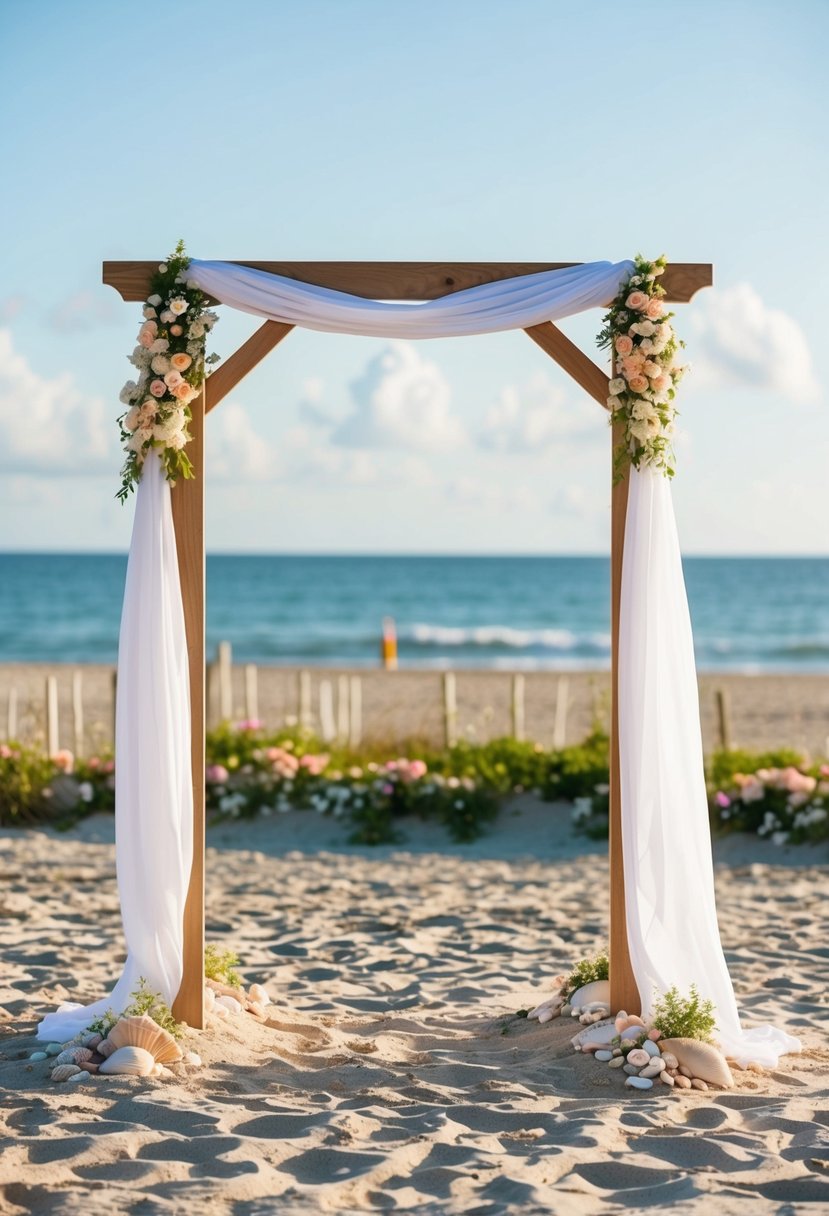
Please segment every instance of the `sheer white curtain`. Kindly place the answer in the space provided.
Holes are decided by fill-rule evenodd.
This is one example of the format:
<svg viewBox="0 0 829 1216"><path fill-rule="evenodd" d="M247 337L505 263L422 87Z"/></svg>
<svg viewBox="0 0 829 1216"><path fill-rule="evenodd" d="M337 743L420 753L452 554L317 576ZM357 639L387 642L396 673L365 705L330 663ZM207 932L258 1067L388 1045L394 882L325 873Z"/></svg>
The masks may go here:
<svg viewBox="0 0 829 1216"><path fill-rule="evenodd" d="M655 996L676 985L684 994L694 982L701 995L716 1003L719 1042L728 1055L743 1064L775 1065L781 1053L800 1050L798 1040L768 1025L742 1031L730 977L721 946L715 903L713 869L692 634L669 480L655 470L631 471L625 533L620 616L619 665L619 702L622 827L628 935L632 966L646 1015Z"/></svg>
<svg viewBox="0 0 829 1216"><path fill-rule="evenodd" d="M109 1007L120 1013L141 976L171 1004L178 991L182 970L183 913L192 861L193 804L190 758L190 711L187 651L170 494L158 457L151 453L138 488L120 631L116 717L116 863L123 924L128 953L123 973L109 996L88 1006L66 1003L40 1023L38 1037L63 1042L75 1035Z"/></svg>
<svg viewBox="0 0 829 1216"><path fill-rule="evenodd" d="M530 326L608 304L633 269L631 261L589 263L488 283L423 303L391 303L369 300L231 263L192 260L186 277L223 304L258 316L321 331L370 336L421 339L481 334Z"/></svg>

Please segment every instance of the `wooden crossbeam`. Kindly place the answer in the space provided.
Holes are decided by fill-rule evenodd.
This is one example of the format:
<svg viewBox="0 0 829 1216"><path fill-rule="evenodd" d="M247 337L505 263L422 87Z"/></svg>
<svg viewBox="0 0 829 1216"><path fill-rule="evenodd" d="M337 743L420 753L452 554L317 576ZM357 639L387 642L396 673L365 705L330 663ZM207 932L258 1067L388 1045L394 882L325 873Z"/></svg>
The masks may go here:
<svg viewBox="0 0 829 1216"><path fill-rule="evenodd" d="M255 261L231 259L235 264L252 267L299 281L345 292L363 298L389 300L425 300L438 298L484 283L583 264L576 262L327 262ZM115 288L125 301L144 301L149 293L150 281L158 266L157 261L109 261L103 263L103 282ZM670 263L660 281L670 302L688 302L698 290L711 285L713 278L712 264Z"/></svg>
<svg viewBox="0 0 829 1216"><path fill-rule="evenodd" d="M524 331L606 410L609 393L609 378L588 356L551 322L544 323L528 328Z"/></svg>
<svg viewBox="0 0 829 1216"><path fill-rule="evenodd" d="M208 378L205 385L206 413L213 409L294 327L288 324L271 321L266 321L234 354L228 357Z"/></svg>

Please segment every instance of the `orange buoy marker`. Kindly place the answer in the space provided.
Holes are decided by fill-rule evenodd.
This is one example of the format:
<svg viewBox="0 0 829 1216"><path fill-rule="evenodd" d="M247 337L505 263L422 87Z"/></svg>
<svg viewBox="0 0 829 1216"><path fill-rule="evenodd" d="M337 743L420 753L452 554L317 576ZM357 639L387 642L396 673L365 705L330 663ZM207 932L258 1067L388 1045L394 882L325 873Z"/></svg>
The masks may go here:
<svg viewBox="0 0 829 1216"><path fill-rule="evenodd" d="M396 628L394 619L386 616L383 620L383 629L381 651L383 665L386 670L397 670L398 664L397 641Z"/></svg>

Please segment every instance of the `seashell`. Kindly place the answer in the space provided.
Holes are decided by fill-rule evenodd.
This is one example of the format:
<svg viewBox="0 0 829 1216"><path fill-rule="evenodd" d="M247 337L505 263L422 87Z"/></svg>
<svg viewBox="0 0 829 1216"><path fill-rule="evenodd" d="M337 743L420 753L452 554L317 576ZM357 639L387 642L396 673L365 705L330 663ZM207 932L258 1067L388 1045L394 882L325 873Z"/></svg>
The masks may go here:
<svg viewBox="0 0 829 1216"><path fill-rule="evenodd" d="M659 1048L654 1041L647 1037L642 1044L642 1048L647 1054L653 1058L660 1057L660 1052Z"/></svg>
<svg viewBox="0 0 829 1216"><path fill-rule="evenodd" d="M628 1052L627 1063L638 1068L647 1066L650 1062L651 1058L647 1052L642 1049L636 1048Z"/></svg>
<svg viewBox="0 0 829 1216"><path fill-rule="evenodd" d="M691 1082L688 1078L681 1074L679 1074L673 1078L675 1086L686 1089L691 1087Z"/></svg>
<svg viewBox="0 0 829 1216"><path fill-rule="evenodd" d="M709 1087L707 1083L703 1080L694 1076L691 1080L691 1087L696 1089L701 1090L707 1091Z"/></svg>
<svg viewBox="0 0 829 1216"><path fill-rule="evenodd" d="M756 1061L752 1061L745 1066L746 1070L755 1073L761 1074L765 1072L765 1068Z"/></svg>
<svg viewBox="0 0 829 1216"><path fill-rule="evenodd" d="M211 1012L216 1016L223 1019L228 1018L230 1015L229 1010L223 1005L216 1003Z"/></svg>
<svg viewBox="0 0 829 1216"><path fill-rule="evenodd" d="M594 1054L594 1058L603 1062L609 1062L614 1058L612 1051L599 1049Z"/></svg>
<svg viewBox="0 0 829 1216"><path fill-rule="evenodd" d="M227 1009L229 1013L238 1014L243 1011L243 1006L239 1000L232 996L226 995L219 995L216 999L216 1006L222 1006Z"/></svg>
<svg viewBox="0 0 829 1216"><path fill-rule="evenodd" d="M608 980L599 980L588 983L571 994L569 1001L572 1006L582 1009L592 1003L598 1003L609 1007L610 999L610 985Z"/></svg>
<svg viewBox="0 0 829 1216"><path fill-rule="evenodd" d="M238 1001L242 1005L246 999L244 991L240 988L233 987L207 978L205 982L207 986L213 989L217 996L223 995L228 996Z"/></svg>
<svg viewBox="0 0 829 1216"><path fill-rule="evenodd" d="M133 1045L127 1045L118 1048L108 1057L100 1067L99 1071L108 1075L127 1075L146 1076L150 1074L156 1063L151 1053L144 1048Z"/></svg>
<svg viewBox="0 0 829 1216"><path fill-rule="evenodd" d="M269 995L265 987L259 984L253 983L248 990L248 999L264 1007L271 1003Z"/></svg>
<svg viewBox="0 0 829 1216"><path fill-rule="evenodd" d="M256 1002L249 1001L247 1004L247 1012L253 1016L264 1021L267 1017L264 1006ZM550 1015L554 1017L557 1011L553 1008Z"/></svg>
<svg viewBox="0 0 829 1216"><path fill-rule="evenodd" d="M173 1036L147 1015L121 1018L110 1031L108 1038L117 1048L133 1046L142 1048L150 1053L156 1062L162 1063L175 1062L182 1058L182 1052Z"/></svg>
<svg viewBox="0 0 829 1216"><path fill-rule="evenodd" d="M714 1046L697 1040L684 1038L662 1040L662 1048L677 1059L681 1071L689 1070L691 1075L711 1084L725 1088L734 1088L734 1079L723 1054Z"/></svg>
<svg viewBox="0 0 829 1216"><path fill-rule="evenodd" d="M109 1057L116 1049L115 1044L111 1042L107 1037L97 1047L97 1053L105 1058Z"/></svg>
<svg viewBox="0 0 829 1216"><path fill-rule="evenodd" d="M81 1072L80 1067L72 1063L64 1063L56 1065L51 1074L51 1079L57 1082L66 1081L71 1077Z"/></svg>
<svg viewBox="0 0 829 1216"><path fill-rule="evenodd" d="M204 1006L206 1011L208 1011L212 1008L215 1001L216 993L212 988L205 986L204 991Z"/></svg>
<svg viewBox="0 0 829 1216"><path fill-rule="evenodd" d="M598 1047L606 1046L617 1036L614 1022L610 1018L593 1024L580 1031L571 1041L573 1045L585 1049L587 1044L594 1044Z"/></svg>
<svg viewBox="0 0 829 1216"><path fill-rule="evenodd" d="M93 1053L90 1049L84 1047L76 1046L62 1051L56 1056L55 1063L59 1065L72 1063L76 1064L80 1064L91 1058Z"/></svg>
<svg viewBox="0 0 829 1216"><path fill-rule="evenodd" d="M675 1079L664 1069L659 1075L659 1080L666 1085L673 1088L675 1084Z"/></svg>
<svg viewBox="0 0 829 1216"><path fill-rule="evenodd" d="M649 1089L653 1087L653 1080L639 1076L629 1076L624 1084L628 1087L643 1090Z"/></svg>

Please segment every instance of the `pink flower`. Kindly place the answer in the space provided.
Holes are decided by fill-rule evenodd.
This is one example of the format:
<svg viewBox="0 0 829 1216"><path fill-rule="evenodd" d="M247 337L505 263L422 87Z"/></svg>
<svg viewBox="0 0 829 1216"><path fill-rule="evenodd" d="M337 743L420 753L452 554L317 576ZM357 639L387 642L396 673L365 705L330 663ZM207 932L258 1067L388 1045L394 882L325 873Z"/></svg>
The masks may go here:
<svg viewBox="0 0 829 1216"><path fill-rule="evenodd" d="M631 377L628 382L630 390L635 393L643 393L647 391L649 386L648 380L645 376L637 374Z"/></svg>
<svg viewBox="0 0 829 1216"><path fill-rule="evenodd" d="M718 791L715 798L716 805L721 809L725 809L731 805L731 800L728 795L721 791Z"/></svg>
<svg viewBox="0 0 829 1216"><path fill-rule="evenodd" d="M666 393L672 386L672 379L669 374L662 372L652 382L652 386L655 391L661 394Z"/></svg>
<svg viewBox="0 0 829 1216"><path fill-rule="evenodd" d="M386 783L381 787L381 791L384 795L389 796L394 793L394 787L391 783Z"/></svg>
<svg viewBox="0 0 829 1216"><path fill-rule="evenodd" d="M145 349L149 349L153 344L157 337L158 331L158 326L154 320L147 320L141 327L138 334L138 343Z"/></svg>
<svg viewBox="0 0 829 1216"><path fill-rule="evenodd" d="M299 767L308 771L309 775L316 776L320 776L327 765L330 758L328 754L321 754L317 755L307 754L302 756L299 762Z"/></svg>
<svg viewBox="0 0 829 1216"><path fill-rule="evenodd" d="M654 379L662 374L662 369L659 364L651 360L647 360L643 366L643 374L647 376L650 379Z"/></svg>
<svg viewBox="0 0 829 1216"><path fill-rule="evenodd" d="M161 312L160 316L160 320L165 324L171 322L175 320L175 314L168 309Z"/></svg>
<svg viewBox="0 0 829 1216"><path fill-rule="evenodd" d="M641 291L633 291L627 298L625 302L626 306L634 311L645 311L649 303L649 298L647 294Z"/></svg>
<svg viewBox="0 0 829 1216"><path fill-rule="evenodd" d="M615 341L615 348L617 353L622 357L629 355L633 349L633 341L628 335L619 335Z"/></svg>
<svg viewBox="0 0 829 1216"><path fill-rule="evenodd" d="M163 380L159 379L154 379L150 385L150 393L156 398L162 397L166 391L166 386Z"/></svg>
<svg viewBox="0 0 829 1216"><path fill-rule="evenodd" d="M663 304L660 299L653 297L648 302L645 312L647 317L652 320L658 319L663 314Z"/></svg>
<svg viewBox="0 0 829 1216"><path fill-rule="evenodd" d="M263 724L260 719L247 719L238 723L236 729L239 731L257 731L261 729Z"/></svg>
<svg viewBox="0 0 829 1216"><path fill-rule="evenodd" d="M223 765L216 765L208 766L205 771L205 778L208 783L215 784L223 784L228 780L229 776L228 770Z"/></svg>
<svg viewBox="0 0 829 1216"><path fill-rule="evenodd" d="M183 329L181 325L177 324L172 324L169 329L170 334L177 337L183 335Z"/></svg>
<svg viewBox="0 0 829 1216"><path fill-rule="evenodd" d="M5 744L0 744L0 759L10 759L12 755L11 749Z"/></svg>
<svg viewBox="0 0 829 1216"><path fill-rule="evenodd" d="M173 390L182 383L182 378L179 372L173 369L166 374L164 378L164 382L169 389Z"/></svg>
<svg viewBox="0 0 829 1216"><path fill-rule="evenodd" d="M52 759L56 767L65 773L71 774L74 767L74 757L72 752L67 749L62 749L55 753Z"/></svg>

